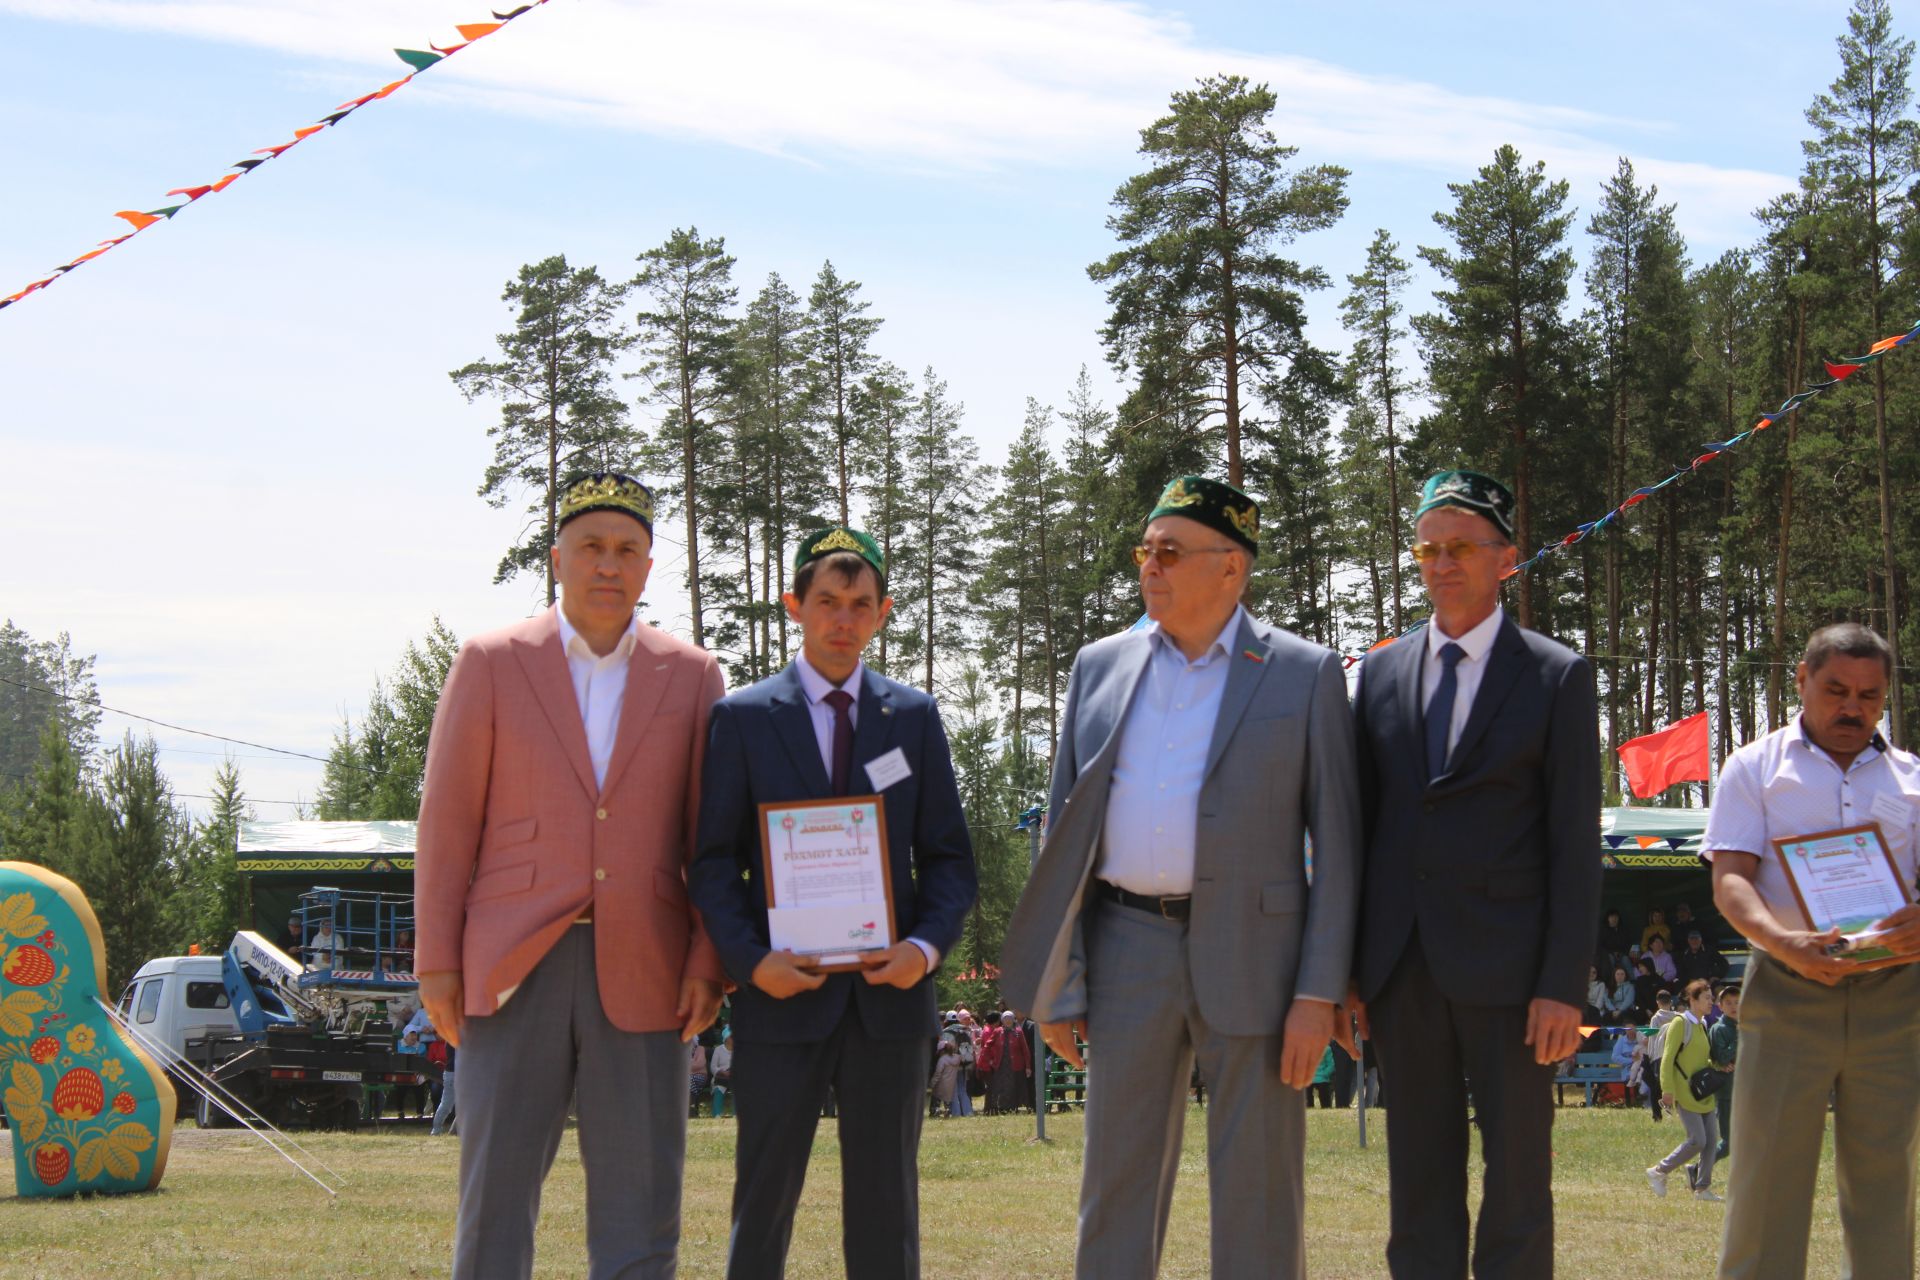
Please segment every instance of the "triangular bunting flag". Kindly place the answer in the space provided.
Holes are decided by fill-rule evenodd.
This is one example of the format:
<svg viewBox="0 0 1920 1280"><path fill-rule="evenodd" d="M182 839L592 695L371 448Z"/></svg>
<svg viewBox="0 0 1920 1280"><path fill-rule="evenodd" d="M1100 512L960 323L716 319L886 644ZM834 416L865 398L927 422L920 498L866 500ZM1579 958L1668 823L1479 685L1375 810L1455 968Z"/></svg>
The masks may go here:
<svg viewBox="0 0 1920 1280"><path fill-rule="evenodd" d="M129 222L137 231L142 230L161 219L156 215L132 210L117 211L114 216Z"/></svg>
<svg viewBox="0 0 1920 1280"><path fill-rule="evenodd" d="M496 22L492 23L457 24L456 29L466 41L471 42L479 39L500 29L503 23Z"/></svg>
<svg viewBox="0 0 1920 1280"><path fill-rule="evenodd" d="M1858 364L1848 363L1823 362L1827 372L1834 381L1843 381L1862 366Z"/></svg>
<svg viewBox="0 0 1920 1280"><path fill-rule="evenodd" d="M417 71L424 70L433 65L442 59L442 55L426 51L402 49L393 50L401 60L411 66Z"/></svg>

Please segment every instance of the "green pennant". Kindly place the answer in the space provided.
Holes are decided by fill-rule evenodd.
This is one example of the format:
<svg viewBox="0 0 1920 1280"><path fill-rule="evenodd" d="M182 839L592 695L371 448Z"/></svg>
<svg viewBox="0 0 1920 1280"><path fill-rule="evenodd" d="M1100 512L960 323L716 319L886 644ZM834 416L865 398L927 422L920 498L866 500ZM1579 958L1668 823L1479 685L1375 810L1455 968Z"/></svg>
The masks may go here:
<svg viewBox="0 0 1920 1280"><path fill-rule="evenodd" d="M397 56L417 71L423 71L441 60L442 55L425 51L402 49L394 49Z"/></svg>
<svg viewBox="0 0 1920 1280"><path fill-rule="evenodd" d="M147 212L152 216L163 217L169 219L186 205L182 204L173 206L160 208L153 210Z"/></svg>

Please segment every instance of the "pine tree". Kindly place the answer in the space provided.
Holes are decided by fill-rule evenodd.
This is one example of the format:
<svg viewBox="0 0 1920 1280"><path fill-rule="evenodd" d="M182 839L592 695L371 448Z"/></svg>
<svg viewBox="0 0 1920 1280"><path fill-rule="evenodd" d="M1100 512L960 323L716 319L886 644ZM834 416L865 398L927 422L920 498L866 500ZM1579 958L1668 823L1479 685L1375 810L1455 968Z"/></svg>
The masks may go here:
<svg viewBox="0 0 1920 1280"><path fill-rule="evenodd" d="M1252 87L1240 76L1203 78L1196 89L1173 94L1170 112L1143 131L1140 151L1154 166L1118 188L1108 225L1124 247L1088 270L1093 281L1107 284L1111 316L1102 334L1110 357L1122 372L1134 367L1151 399L1184 398L1200 387L1207 425L1217 414L1225 439L1226 478L1243 484L1242 430L1248 379L1280 380L1305 343L1304 291L1326 287L1326 273L1275 252L1302 234L1329 226L1346 210L1345 170L1329 164L1287 171L1298 148L1281 146L1266 124L1278 101L1267 86Z"/></svg>
<svg viewBox="0 0 1920 1280"><path fill-rule="evenodd" d="M1081 647L1118 629L1123 598L1130 598L1135 578L1127 550L1136 540L1127 520L1117 509L1114 479L1107 466L1106 448L1115 423L1112 413L1097 401L1088 370L1082 365L1061 417L1066 431L1060 466L1061 511L1058 540L1061 547L1059 599L1063 602L1062 631L1059 649L1067 666Z"/></svg>
<svg viewBox="0 0 1920 1280"><path fill-rule="evenodd" d="M1409 336L1400 299L1411 279L1410 265L1399 257L1399 245L1381 228L1369 246L1364 271L1347 277L1351 291L1341 304L1342 323L1355 338L1346 373L1369 412L1349 418L1349 425L1374 424L1380 433L1379 441L1364 451L1384 468L1384 502L1356 515L1385 525L1390 552L1382 557L1376 547L1369 561L1376 573L1383 562L1391 599L1391 636L1405 630L1402 582L1403 558L1399 549L1408 544L1401 528L1404 505L1400 485L1400 445L1398 419L1417 385L1400 369L1398 353ZM1362 448L1362 441L1355 439L1349 449ZM1375 633L1382 633L1377 619Z"/></svg>
<svg viewBox="0 0 1920 1280"><path fill-rule="evenodd" d="M842 526L851 523L851 497L856 488L855 453L857 445L857 422L853 402L858 387L874 361L869 346L882 321L866 314L872 304L860 298L860 283L839 276L830 260L824 263L810 293L808 317L815 337L814 357L811 369L811 397L824 426L838 501L838 521Z"/></svg>
<svg viewBox="0 0 1920 1280"><path fill-rule="evenodd" d="M801 535L824 522L827 488L820 433L810 398L807 371L814 344L812 324L799 299L778 275L773 273L747 310L737 342L740 385L736 429L746 463L741 474L759 479L758 492L744 495L747 507L757 518L757 548L742 548L746 574L759 577L751 594L758 628L756 680L787 664L790 657L790 624L780 604L793 547Z"/></svg>
<svg viewBox="0 0 1920 1280"><path fill-rule="evenodd" d="M976 523L982 491L989 478L979 464L977 444L960 428L964 408L950 398L946 384L928 366L910 418L904 456L905 548L895 553L889 585L900 616L898 643L902 658L920 660L923 689L934 693L936 657L964 645L967 614L966 590L977 569Z"/></svg>
<svg viewBox="0 0 1920 1280"><path fill-rule="evenodd" d="M1018 759L1041 755L1050 761L1057 737L1059 702L1068 656L1059 651L1063 607L1059 592L1065 566L1059 528L1063 514L1059 472L1046 437L1056 413L1029 396L1022 431L1011 446L998 491L981 528L988 550L974 583L974 598L984 629L982 655L996 689L1013 700L1008 725L1012 752ZM1046 743L1044 754L1033 750L1036 740Z"/></svg>
<svg viewBox="0 0 1920 1280"><path fill-rule="evenodd" d="M623 290L602 280L594 267L570 268L562 254L523 267L502 293L503 300L518 307L514 331L496 337L502 359L475 361L448 375L469 403L484 396L501 402L501 417L487 432L494 442L494 455L478 492L494 508L505 506L519 491L528 494L529 526L499 562L494 579L498 584L526 572L543 577L547 605L557 598L547 551L553 542L560 489L573 471L627 468L634 452L624 405L611 387L612 365L629 340L618 331L617 313Z"/></svg>
<svg viewBox="0 0 1920 1280"><path fill-rule="evenodd" d="M94 656L75 656L70 635L63 631L52 641L37 641L10 620L0 621L0 792L13 783L24 779L42 754L42 733L47 724L55 725L84 768L98 746L97 729L101 714L93 676Z"/></svg>
<svg viewBox="0 0 1920 1280"><path fill-rule="evenodd" d="M179 888L179 869L193 836L191 822L174 806L172 788L158 766L158 748L151 738L136 740L130 733L105 758L91 816L95 829L85 841L69 873L86 895L98 918L107 954L106 990L118 991L137 968L151 957L172 953L181 941L170 931L177 923L172 901Z"/></svg>
<svg viewBox="0 0 1920 1280"><path fill-rule="evenodd" d="M1540 514L1535 491L1535 471L1550 469L1571 427L1579 355L1563 311L1575 262L1565 242L1572 214L1566 210L1567 183L1547 180L1543 163L1525 167L1515 148L1502 145L1472 183L1448 185L1456 206L1433 217L1451 238L1453 247L1421 247L1418 253L1446 282L1434 295L1442 310L1416 318L1414 326L1423 343L1436 413L1421 426L1431 440L1452 442L1454 454L1440 465L1469 465L1510 477L1516 500L1514 535L1524 557L1532 551ZM1546 602L1541 573L1529 573L1516 593L1520 625L1533 627L1536 609Z"/></svg>
<svg viewBox="0 0 1920 1280"><path fill-rule="evenodd" d="M850 456L857 476L857 490L865 509L865 530L878 542L890 571L890 587L899 580L894 570L896 551L905 549L909 504L905 489L910 418L913 411L913 391L909 374L890 362L882 363L867 374L851 400L858 429ZM876 670L893 675L891 628L883 628L877 637Z"/></svg>
<svg viewBox="0 0 1920 1280"><path fill-rule="evenodd" d="M197 943L209 954L222 951L237 930L248 927L246 885L237 870L237 847L241 824L252 819L253 813L245 798L239 772L230 758L215 771L210 815L194 830L194 838L183 847L179 890L174 901L175 924L170 928L176 942Z"/></svg>
<svg viewBox="0 0 1920 1280"><path fill-rule="evenodd" d="M652 390L646 399L665 408L653 456L659 470L678 473L677 495L683 512L693 644L705 647L707 634L701 543L704 482L726 466L726 437L715 417L722 404L733 351L733 327L728 314L738 294L730 279L735 259L726 253L724 238L701 239L696 228L675 229L663 244L639 256L643 266L633 285L643 298L638 324L647 360L641 374Z"/></svg>
<svg viewBox="0 0 1920 1280"><path fill-rule="evenodd" d="M1891 11L1885 0L1855 0L1848 17L1848 33L1837 40L1843 68L1827 93L1818 96L1806 114L1817 136L1803 144L1811 173L1829 193L1828 220L1834 232L1850 241L1847 268L1866 343L1883 338L1889 301L1909 302L1914 290L1904 287L1890 294L1890 278L1900 267L1894 253L1902 237L1902 220L1911 221L1911 182L1920 167L1920 125L1907 115L1913 100L1909 78L1915 42L1893 35ZM1882 629L1892 647L1894 668L1901 670L1900 575L1894 528L1894 473L1888 437L1888 369L1881 361L1871 368L1877 481ZM1890 683L1888 705L1895 742L1906 743L1904 677Z"/></svg>

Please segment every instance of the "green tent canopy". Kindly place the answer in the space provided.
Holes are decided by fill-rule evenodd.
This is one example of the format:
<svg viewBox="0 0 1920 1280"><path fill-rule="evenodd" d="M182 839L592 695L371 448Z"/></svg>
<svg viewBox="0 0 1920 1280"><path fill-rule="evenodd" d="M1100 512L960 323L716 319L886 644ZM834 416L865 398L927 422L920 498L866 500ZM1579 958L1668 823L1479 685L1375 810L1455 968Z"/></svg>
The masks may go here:
<svg viewBox="0 0 1920 1280"><path fill-rule="evenodd" d="M1705 865L1698 856L1709 812L1707 808L1658 808L1635 806L1603 808L1601 822L1601 861L1606 870L1674 870L1701 871Z"/></svg>

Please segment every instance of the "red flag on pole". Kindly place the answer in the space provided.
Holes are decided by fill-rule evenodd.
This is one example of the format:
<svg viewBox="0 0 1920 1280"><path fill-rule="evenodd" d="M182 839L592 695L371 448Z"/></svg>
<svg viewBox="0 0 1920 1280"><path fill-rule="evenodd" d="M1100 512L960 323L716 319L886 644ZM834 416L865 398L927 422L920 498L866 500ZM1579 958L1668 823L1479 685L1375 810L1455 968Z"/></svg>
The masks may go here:
<svg viewBox="0 0 1920 1280"><path fill-rule="evenodd" d="M1675 783L1690 781L1707 781L1711 777L1708 715L1703 711L1679 721L1665 729L1622 743L1618 751L1634 796L1643 799L1653 797Z"/></svg>

